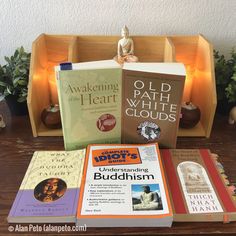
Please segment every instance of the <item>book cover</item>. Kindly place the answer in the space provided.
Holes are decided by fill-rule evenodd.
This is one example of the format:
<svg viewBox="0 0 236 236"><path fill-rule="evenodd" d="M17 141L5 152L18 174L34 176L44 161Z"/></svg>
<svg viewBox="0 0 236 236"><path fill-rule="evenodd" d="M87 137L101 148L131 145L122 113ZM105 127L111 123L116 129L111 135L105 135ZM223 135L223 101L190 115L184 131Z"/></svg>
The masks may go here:
<svg viewBox="0 0 236 236"><path fill-rule="evenodd" d="M175 148L176 145L177 133L179 122L179 116L181 108L181 103L183 92L185 77L185 69L183 64L177 63L126 63L123 68L122 93L122 143L148 143L157 142L163 148Z"/></svg>
<svg viewBox="0 0 236 236"><path fill-rule="evenodd" d="M65 149L68 150L73 150L85 147L90 143L121 143L121 69L119 64L111 60L107 61L102 61L72 64L72 70L61 70L57 67L57 80L59 100L62 124Z"/></svg>
<svg viewBox="0 0 236 236"><path fill-rule="evenodd" d="M236 206L234 201L227 188L217 167L217 162L213 158L209 150L205 149L173 149L167 150L161 150L161 154L165 169L169 188L171 195L172 203L174 214L174 221L187 221L191 222L200 221L218 221L227 222L236 220Z"/></svg>
<svg viewBox="0 0 236 236"><path fill-rule="evenodd" d="M72 151L68 152L64 151L39 151L35 152L30 163L25 175L10 212L8 218L8 223L44 223L48 222L52 223L57 222L75 222L77 205L81 180L83 165L85 157L85 150L79 150L77 151Z"/></svg>
<svg viewBox="0 0 236 236"><path fill-rule="evenodd" d="M89 227L170 227L172 223L172 210L161 161L158 146L157 144L135 145L123 145L89 145L87 149L83 176L77 214L78 224L85 224Z"/></svg>

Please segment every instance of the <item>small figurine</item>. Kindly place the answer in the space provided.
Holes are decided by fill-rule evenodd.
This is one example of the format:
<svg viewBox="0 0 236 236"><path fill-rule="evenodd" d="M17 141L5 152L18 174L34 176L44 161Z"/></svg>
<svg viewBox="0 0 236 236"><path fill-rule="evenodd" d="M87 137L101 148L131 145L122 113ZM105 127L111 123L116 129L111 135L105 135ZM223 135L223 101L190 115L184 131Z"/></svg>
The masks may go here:
<svg viewBox="0 0 236 236"><path fill-rule="evenodd" d="M197 124L200 120L201 113L199 108L192 103L190 102L185 102L182 106L181 110L182 118L180 120L180 127L183 128L189 129L192 128L197 125Z"/></svg>
<svg viewBox="0 0 236 236"><path fill-rule="evenodd" d="M117 56L113 58L119 63L122 64L125 62L137 62L139 58L134 55L134 45L133 41L129 36L129 31L126 25L122 28L121 35L123 38L118 41L118 43Z"/></svg>
<svg viewBox="0 0 236 236"><path fill-rule="evenodd" d="M3 117L4 116L0 115L0 131L1 129L6 127L6 125L3 119Z"/></svg>
<svg viewBox="0 0 236 236"><path fill-rule="evenodd" d="M229 124L234 124L236 121L236 106L232 108L229 114L229 119L228 120Z"/></svg>

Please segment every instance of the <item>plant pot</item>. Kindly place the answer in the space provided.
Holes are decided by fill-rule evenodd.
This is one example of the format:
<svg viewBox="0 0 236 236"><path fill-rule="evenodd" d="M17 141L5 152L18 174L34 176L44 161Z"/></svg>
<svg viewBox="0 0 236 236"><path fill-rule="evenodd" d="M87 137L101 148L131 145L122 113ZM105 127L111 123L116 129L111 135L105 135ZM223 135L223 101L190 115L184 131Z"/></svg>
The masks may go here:
<svg viewBox="0 0 236 236"><path fill-rule="evenodd" d="M190 129L196 126L199 121L200 121L201 113L200 109L197 106L190 102L186 102L185 104L184 102L181 108L181 111L182 117L179 124L181 128Z"/></svg>
<svg viewBox="0 0 236 236"><path fill-rule="evenodd" d="M236 103L227 103L229 102L225 99L217 101L217 105L216 112L223 115L228 115L230 111L236 104Z"/></svg>
<svg viewBox="0 0 236 236"><path fill-rule="evenodd" d="M28 112L27 104L26 100L25 102L20 102L22 103L17 102L17 96L11 95L7 95L9 96L5 97L6 102L12 115L20 116L27 115L28 115Z"/></svg>

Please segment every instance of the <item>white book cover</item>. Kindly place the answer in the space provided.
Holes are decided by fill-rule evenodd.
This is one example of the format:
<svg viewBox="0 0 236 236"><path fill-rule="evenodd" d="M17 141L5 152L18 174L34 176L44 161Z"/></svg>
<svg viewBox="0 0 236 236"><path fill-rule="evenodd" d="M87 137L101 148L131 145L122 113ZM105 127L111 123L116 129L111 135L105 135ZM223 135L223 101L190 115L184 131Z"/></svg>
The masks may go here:
<svg viewBox="0 0 236 236"><path fill-rule="evenodd" d="M135 145L89 145L87 151L79 201L77 217L79 225L84 223L89 227L133 227L137 226L142 227L170 227L172 222L173 216L168 192L162 166L158 145L157 144Z"/></svg>

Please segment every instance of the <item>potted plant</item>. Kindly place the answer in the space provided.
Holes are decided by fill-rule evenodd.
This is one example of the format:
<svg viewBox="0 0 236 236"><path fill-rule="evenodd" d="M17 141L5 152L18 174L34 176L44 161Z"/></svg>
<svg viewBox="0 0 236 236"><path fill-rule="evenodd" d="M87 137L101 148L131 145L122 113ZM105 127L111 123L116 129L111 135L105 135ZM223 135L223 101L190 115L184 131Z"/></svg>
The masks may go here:
<svg viewBox="0 0 236 236"><path fill-rule="evenodd" d="M230 103L234 103L235 106L236 100L236 62L233 69L233 74L231 78L230 82L226 88L225 91L226 91L226 95L228 99L228 100ZM236 52L235 54L235 63L236 61Z"/></svg>
<svg viewBox="0 0 236 236"><path fill-rule="evenodd" d="M224 55L220 55L218 51L214 51L215 63L215 74L216 80L217 98L218 102L217 107L217 112L218 112L222 114L228 114L231 108L236 105L236 52L232 49L231 55L229 59L226 59Z"/></svg>
<svg viewBox="0 0 236 236"><path fill-rule="evenodd" d="M10 57L5 57L7 64L2 66L0 64L0 101L5 98L6 101L12 114L17 115L23 115L27 114L27 106L26 99L27 101L28 83L29 77L30 55L32 54L25 52L24 47L19 47L21 48L16 49L15 54Z"/></svg>

